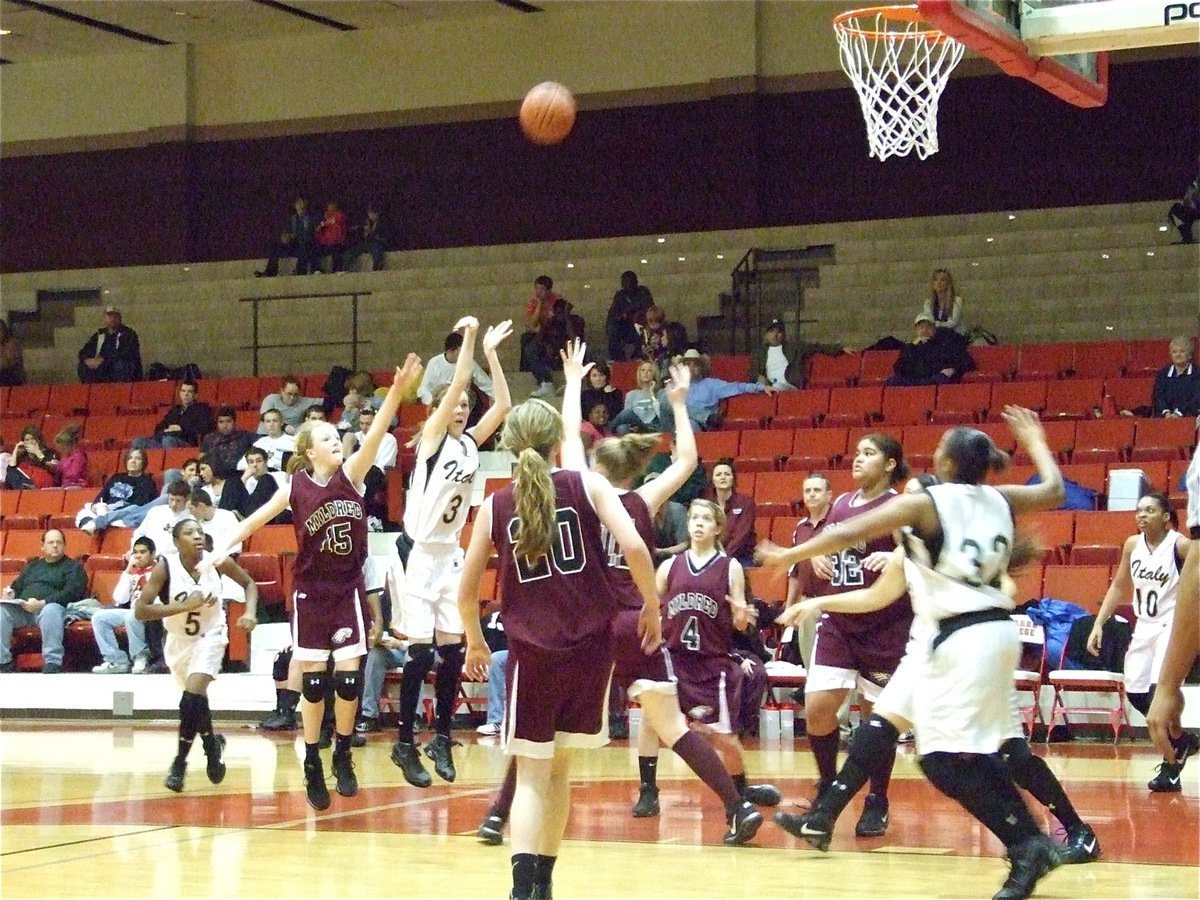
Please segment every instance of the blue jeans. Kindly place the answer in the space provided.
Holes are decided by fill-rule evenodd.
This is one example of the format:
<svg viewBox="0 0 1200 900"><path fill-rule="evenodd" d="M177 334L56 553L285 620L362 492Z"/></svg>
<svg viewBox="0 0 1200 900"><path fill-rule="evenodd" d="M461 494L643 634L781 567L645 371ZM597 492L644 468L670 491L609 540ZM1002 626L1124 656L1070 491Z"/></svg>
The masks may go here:
<svg viewBox="0 0 1200 900"><path fill-rule="evenodd" d="M92 520L97 531L107 528L114 522L121 521L125 527L136 528L144 519L150 510L155 507L165 505L167 501L166 489L174 481L183 479L182 470L172 467L164 472L163 487L158 497L146 504L138 506L123 506L96 517Z"/></svg>
<svg viewBox="0 0 1200 900"><path fill-rule="evenodd" d="M142 438L137 438L132 441L132 447L138 449L149 449L156 448L171 449L189 447L195 446L187 441L177 437L172 434L163 434L156 437Z"/></svg>
<svg viewBox="0 0 1200 900"><path fill-rule="evenodd" d="M675 427L674 412L671 406L665 390L658 394L659 408L659 422L660 432L675 435ZM688 407L688 414L694 431L703 431L714 410L699 410Z"/></svg>
<svg viewBox="0 0 1200 900"><path fill-rule="evenodd" d="M404 667L407 655L404 649L388 649L381 647L374 647L368 653L366 662L361 707L361 717L375 719L379 714L379 703L387 671L391 669Z"/></svg>
<svg viewBox="0 0 1200 900"><path fill-rule="evenodd" d="M12 660L11 644L13 632L16 627L37 626L41 633L43 661L45 665L62 665L64 653L64 635L66 607L57 603L47 603L37 615L26 611L17 604L4 602L0 607L0 664L9 664Z"/></svg>
<svg viewBox="0 0 1200 900"><path fill-rule="evenodd" d="M108 608L99 610L92 615L91 622L96 642L105 662L122 663L130 661L119 647L115 633L116 627L124 627L127 634L130 658L146 653L148 648L145 636L145 623L136 619L131 608Z"/></svg>
<svg viewBox="0 0 1200 900"><path fill-rule="evenodd" d="M488 694L487 723L500 725L504 717L506 690L506 667L509 650L501 650L492 654L488 674Z"/></svg>
<svg viewBox="0 0 1200 900"><path fill-rule="evenodd" d="M621 411L609 424L610 431L617 436L623 436L631 431L644 432L655 432L661 430L661 423L657 417L647 424L632 408ZM674 424L672 418L672 431Z"/></svg>

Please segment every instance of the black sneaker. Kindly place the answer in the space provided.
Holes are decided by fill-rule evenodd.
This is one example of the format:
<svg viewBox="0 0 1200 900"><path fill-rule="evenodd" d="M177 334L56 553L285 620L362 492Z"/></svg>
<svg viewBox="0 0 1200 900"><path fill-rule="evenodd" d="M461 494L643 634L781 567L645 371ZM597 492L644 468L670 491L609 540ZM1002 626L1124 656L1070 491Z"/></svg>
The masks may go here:
<svg viewBox="0 0 1200 900"><path fill-rule="evenodd" d="M439 777L448 782L454 782L456 777L456 771L453 760L451 749L455 742L449 736L437 733L432 740L424 747L424 754L433 761L435 770Z"/></svg>
<svg viewBox="0 0 1200 900"><path fill-rule="evenodd" d="M655 817L659 815L660 811L658 796L658 787L644 784L640 786L638 799L632 810L632 815L636 818Z"/></svg>
<svg viewBox="0 0 1200 900"><path fill-rule="evenodd" d="M206 766L207 776L211 783L218 784L222 782L226 774L226 767L223 761L223 751L226 745L226 738L221 735L212 735L208 740L202 739L203 747L207 759Z"/></svg>
<svg viewBox="0 0 1200 900"><path fill-rule="evenodd" d="M886 796L880 796L870 792L866 798L862 812L856 826L855 832L858 837L879 837L886 833L889 820L889 806Z"/></svg>
<svg viewBox="0 0 1200 900"><path fill-rule="evenodd" d="M364 746L368 743L365 735L355 731L350 735L350 745L354 748L359 748Z"/></svg>
<svg viewBox="0 0 1200 900"><path fill-rule="evenodd" d="M170 790L177 793L183 791L186 768L186 759L180 757L176 757L171 764L168 773L164 782L165 787Z"/></svg>
<svg viewBox="0 0 1200 900"><path fill-rule="evenodd" d="M610 717L609 724L609 739L616 740L628 739L629 735L629 729L628 718L625 716Z"/></svg>
<svg viewBox="0 0 1200 900"><path fill-rule="evenodd" d="M340 795L346 797L354 797L358 792L359 786L354 770L353 762L349 753L342 755L335 752L332 757L332 768L336 781L336 792Z"/></svg>
<svg viewBox="0 0 1200 900"><path fill-rule="evenodd" d="M1157 775L1148 782L1148 789L1152 792L1172 793L1181 791L1181 777L1182 765L1178 763L1170 763L1164 760L1156 768Z"/></svg>
<svg viewBox="0 0 1200 900"><path fill-rule="evenodd" d="M1065 846L1060 853L1063 864L1081 864L1096 860L1101 856L1101 847L1093 829L1086 824L1083 823L1067 830Z"/></svg>
<svg viewBox="0 0 1200 900"><path fill-rule="evenodd" d="M781 803L781 793L775 786L768 784L757 784L755 785L747 785L742 791L743 799L757 806L775 807Z"/></svg>
<svg viewBox="0 0 1200 900"><path fill-rule="evenodd" d="M477 836L483 843L493 846L500 845L503 841L503 830L506 822L505 818L490 811L477 831Z"/></svg>
<svg viewBox="0 0 1200 900"><path fill-rule="evenodd" d="M330 795L325 780L322 762L319 757L311 761L305 761L303 767L307 801L314 810L321 811L329 808L331 801Z"/></svg>
<svg viewBox="0 0 1200 900"><path fill-rule="evenodd" d="M264 721L260 723L258 727L264 730L271 731L280 731L295 730L297 727L295 710L284 710L276 708Z"/></svg>
<svg viewBox="0 0 1200 900"><path fill-rule="evenodd" d="M358 720L355 727L355 733L360 734L378 733L382 731L382 726L377 717L363 717Z"/></svg>
<svg viewBox="0 0 1200 900"><path fill-rule="evenodd" d="M418 751L414 744L397 740L392 746L391 759L394 764L401 769L406 781L411 785L421 788L429 788L432 783L432 778L422 765Z"/></svg>
<svg viewBox="0 0 1200 900"><path fill-rule="evenodd" d="M728 820L729 828L722 840L726 845L737 846L747 843L755 836L763 821L762 815L753 804L744 800L741 805Z"/></svg>
<svg viewBox="0 0 1200 900"><path fill-rule="evenodd" d="M824 815L815 810L805 814L776 813L774 819L777 824L790 834L804 840L816 849L822 852L827 852L831 841L833 826Z"/></svg>
<svg viewBox="0 0 1200 900"><path fill-rule="evenodd" d="M1054 843L1046 835L1038 834L1017 845L1009 854L1010 873L999 892L994 895L993 900L1023 900L1031 895L1039 879L1062 863L1062 860Z"/></svg>
<svg viewBox="0 0 1200 900"><path fill-rule="evenodd" d="M0 673L13 673L16 671L15 666L15 662L10 660L9 662L4 663L0 663Z"/></svg>

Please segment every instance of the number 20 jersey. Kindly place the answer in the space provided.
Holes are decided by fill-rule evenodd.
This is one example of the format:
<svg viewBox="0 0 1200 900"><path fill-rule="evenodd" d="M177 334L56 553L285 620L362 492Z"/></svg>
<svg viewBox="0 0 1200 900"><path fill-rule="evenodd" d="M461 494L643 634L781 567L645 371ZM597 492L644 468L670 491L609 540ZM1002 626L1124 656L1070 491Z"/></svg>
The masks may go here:
<svg viewBox="0 0 1200 900"><path fill-rule="evenodd" d="M512 484L492 495L491 537L498 557L498 584L503 601L503 622L510 643L528 644L549 651L576 650L584 654L600 635L606 635L619 606L605 569L607 557L601 538L601 524L578 471L556 470L550 474L554 485L556 513L550 553L531 560L518 556L515 547L521 520L517 516L514 489Z"/></svg>
<svg viewBox="0 0 1200 900"><path fill-rule="evenodd" d="M473 484L479 465L478 449L471 433L467 432L457 439L447 433L438 448L414 469L406 499L404 518L404 530L415 543L427 543L457 545L469 511Z"/></svg>
<svg viewBox="0 0 1200 900"><path fill-rule="evenodd" d="M731 605L728 601L730 558L719 551L698 568L694 565L689 551L685 550L673 559L668 574L663 623L663 638L671 654L694 654L708 657L729 655L732 651L733 622Z"/></svg>

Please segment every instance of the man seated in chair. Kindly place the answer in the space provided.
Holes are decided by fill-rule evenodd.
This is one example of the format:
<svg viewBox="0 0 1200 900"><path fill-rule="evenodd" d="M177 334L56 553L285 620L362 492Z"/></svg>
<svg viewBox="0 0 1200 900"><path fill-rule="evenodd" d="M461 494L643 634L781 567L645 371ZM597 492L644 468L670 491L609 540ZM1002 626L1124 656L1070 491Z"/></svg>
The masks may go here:
<svg viewBox="0 0 1200 900"><path fill-rule="evenodd" d="M81 564L65 555L65 537L59 529L48 529L42 538L42 556L27 563L10 588L6 589L0 605L0 672L14 672L15 668L11 647L13 631L17 627L37 626L41 633L44 674L62 673L66 611L68 604L82 600L87 590L87 576Z"/></svg>

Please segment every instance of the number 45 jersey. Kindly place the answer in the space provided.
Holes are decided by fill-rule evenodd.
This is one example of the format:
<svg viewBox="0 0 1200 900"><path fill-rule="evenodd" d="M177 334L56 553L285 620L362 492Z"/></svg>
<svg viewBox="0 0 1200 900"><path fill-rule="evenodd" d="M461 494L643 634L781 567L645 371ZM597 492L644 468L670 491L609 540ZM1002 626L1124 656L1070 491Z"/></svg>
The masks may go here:
<svg viewBox="0 0 1200 900"><path fill-rule="evenodd" d="M663 629L663 639L672 654L692 654L709 657L723 657L731 654L733 629L732 608L728 601L730 557L719 551L698 567L694 562L689 551L685 550L674 558L668 573Z"/></svg>
<svg viewBox="0 0 1200 900"><path fill-rule="evenodd" d="M339 467L326 485L319 484L308 471L296 471L290 483L290 502L299 550L293 567L298 589L313 583L355 585L361 580L363 567L368 553L367 522L363 496L346 475L343 468Z"/></svg>

